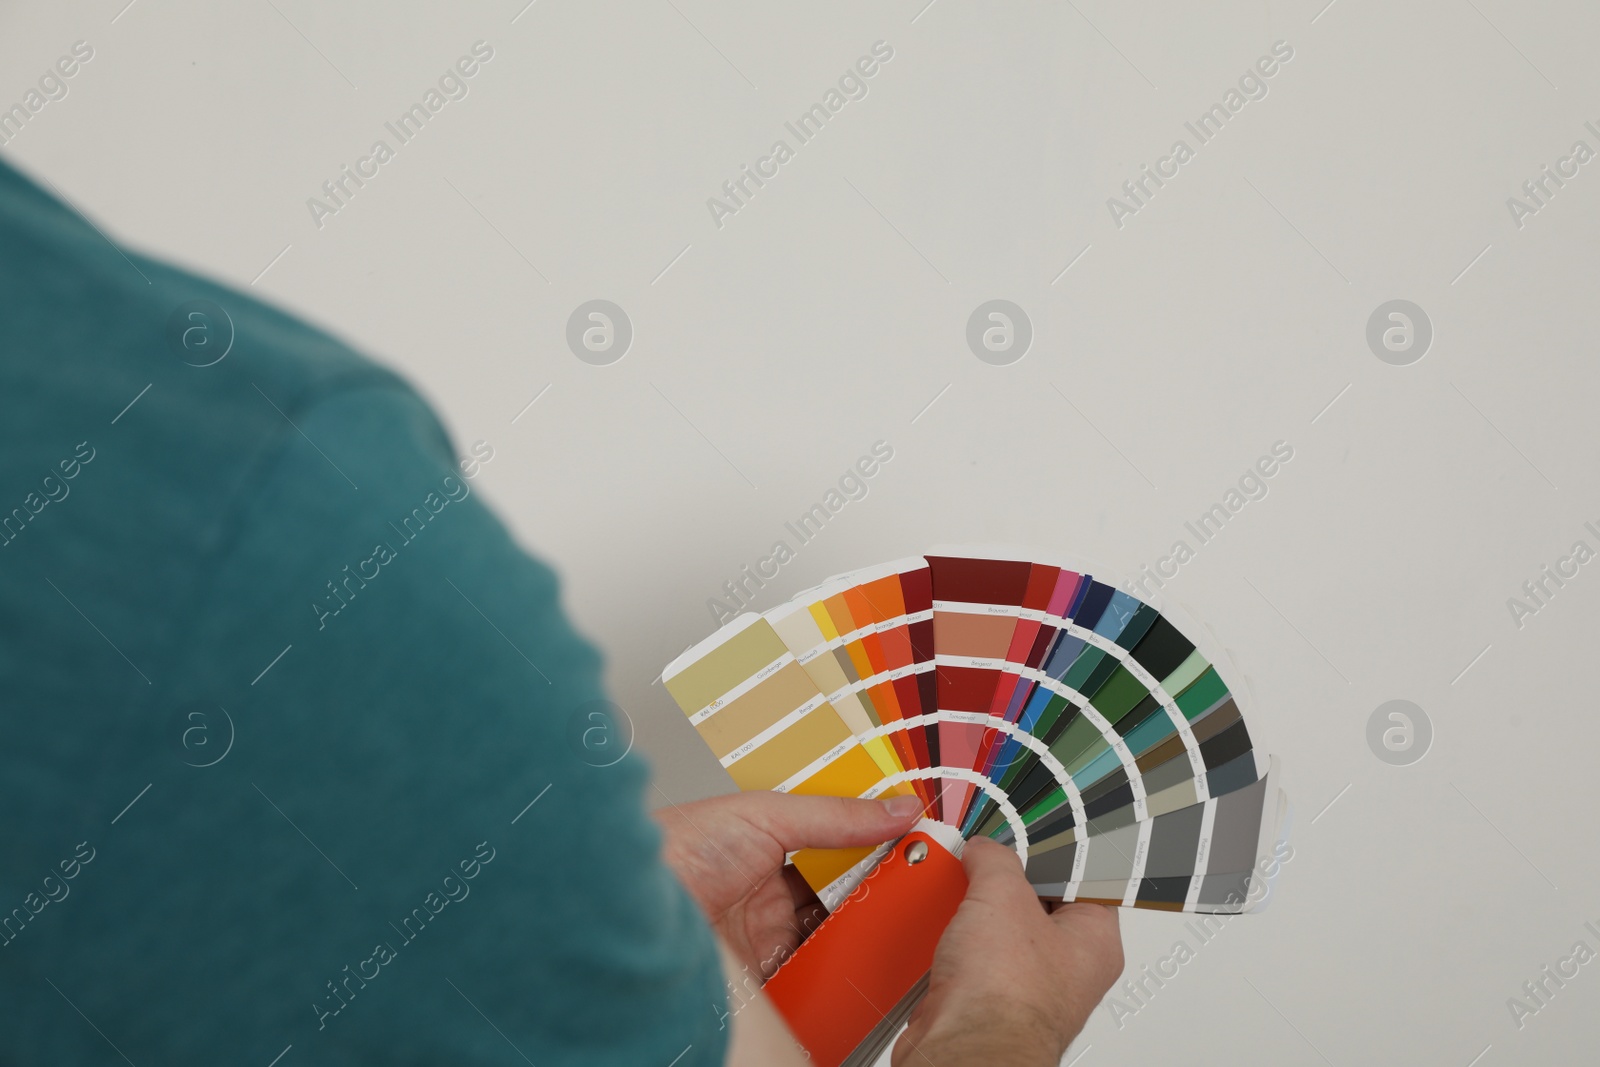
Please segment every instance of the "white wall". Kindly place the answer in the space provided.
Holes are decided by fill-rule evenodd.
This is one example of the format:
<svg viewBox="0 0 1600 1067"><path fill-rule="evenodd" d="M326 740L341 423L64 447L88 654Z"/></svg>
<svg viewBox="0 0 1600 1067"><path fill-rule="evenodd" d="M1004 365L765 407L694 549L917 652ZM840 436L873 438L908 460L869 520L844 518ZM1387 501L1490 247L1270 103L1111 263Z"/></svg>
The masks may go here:
<svg viewBox="0 0 1600 1067"><path fill-rule="evenodd" d="M0 8L0 103L8 105L78 39L95 55L6 148L5 159L49 179L117 238L248 287L283 303L404 369L435 401L460 439L495 443L487 491L527 545L561 565L573 615L608 650L614 695L632 714L665 792L681 801L728 785L654 678L661 665L712 627L706 601L879 438L895 458L762 595L762 608L833 572L953 541L1003 540L1091 555L1127 572L1153 561L1276 440L1294 446L1292 462L1167 587L1231 648L1257 695L1256 734L1285 761L1298 811L1291 862L1268 913L1234 922L1120 1028L1100 1012L1080 1041L1085 1065L1169 1060L1262 1063L1446 1063L1571 1063L1591 1058L1600 975L1588 966L1519 1032L1505 1002L1600 920L1593 830L1597 721L1587 684L1600 602L1600 567L1587 567L1519 629L1506 600L1597 523L1594 329L1600 162L1588 165L1519 229L1506 200L1580 139L1600 151L1600 87L1592 57L1600 12L1576 0L1244 3L979 4L953 0L758 6L697 0L487 2L323 4L97 0ZM495 56L337 215L316 227L305 203L479 39ZM774 140L879 39L894 57L739 213L716 226L705 201ZM1157 157L1280 39L1294 58L1135 215L1114 225L1106 199ZM563 340L568 314L593 297L616 301L634 323L632 350L611 367L580 363ZM992 297L1023 306L1036 331L1030 353L1010 367L984 365L966 347L967 316ZM1385 766L1367 747L1368 716L1395 697L1416 701L1434 723L1433 751L1412 767ZM1420 304L1436 330L1426 358L1408 367L1381 363L1364 339L1369 314L1395 297ZM1164 955L1184 929L1171 915L1125 915L1130 972Z"/></svg>

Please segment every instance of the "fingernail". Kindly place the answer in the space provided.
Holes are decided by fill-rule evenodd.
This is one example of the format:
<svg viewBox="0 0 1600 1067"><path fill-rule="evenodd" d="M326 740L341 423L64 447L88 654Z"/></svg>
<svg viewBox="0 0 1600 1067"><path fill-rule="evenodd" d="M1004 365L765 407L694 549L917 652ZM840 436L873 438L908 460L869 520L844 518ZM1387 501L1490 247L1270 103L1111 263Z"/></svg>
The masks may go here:
<svg viewBox="0 0 1600 1067"><path fill-rule="evenodd" d="M897 819L904 819L916 814L920 814L923 809L922 801L914 795L900 795L885 799L882 803L889 815Z"/></svg>

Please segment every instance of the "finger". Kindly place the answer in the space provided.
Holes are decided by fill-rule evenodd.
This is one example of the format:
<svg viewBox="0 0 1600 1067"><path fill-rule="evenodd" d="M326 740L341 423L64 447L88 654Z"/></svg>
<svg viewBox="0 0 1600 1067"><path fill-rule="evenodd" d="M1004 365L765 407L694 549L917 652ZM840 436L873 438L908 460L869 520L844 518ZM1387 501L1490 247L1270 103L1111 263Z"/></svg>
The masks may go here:
<svg viewBox="0 0 1600 1067"><path fill-rule="evenodd" d="M1052 920L1065 927L1090 929L1120 935L1119 908L1093 903L1069 902L1057 904L1051 914Z"/></svg>
<svg viewBox="0 0 1600 1067"><path fill-rule="evenodd" d="M1072 903L1059 906L1050 916L1050 920L1076 940L1092 947L1107 947L1120 944L1120 909L1104 905L1085 903Z"/></svg>
<svg viewBox="0 0 1600 1067"><path fill-rule="evenodd" d="M781 872L793 902L795 927L800 941L804 941L828 916L827 910L815 892L792 865L786 865Z"/></svg>
<svg viewBox="0 0 1600 1067"><path fill-rule="evenodd" d="M1081 952L1084 966L1080 973L1087 989L1097 999L1123 971L1124 957L1120 934L1120 908L1086 903L1072 903L1061 906L1050 918Z"/></svg>
<svg viewBox="0 0 1600 1067"><path fill-rule="evenodd" d="M750 800L744 815L754 825L778 841L786 852L806 848L836 848L875 845L904 834L922 813L923 804L915 796L896 796L883 801L833 797L755 792L743 795Z"/></svg>
<svg viewBox="0 0 1600 1067"><path fill-rule="evenodd" d="M1015 850L985 837L976 837L965 842L962 859L968 880L967 896L1005 909L1024 908L1042 913L1036 894L1028 881Z"/></svg>

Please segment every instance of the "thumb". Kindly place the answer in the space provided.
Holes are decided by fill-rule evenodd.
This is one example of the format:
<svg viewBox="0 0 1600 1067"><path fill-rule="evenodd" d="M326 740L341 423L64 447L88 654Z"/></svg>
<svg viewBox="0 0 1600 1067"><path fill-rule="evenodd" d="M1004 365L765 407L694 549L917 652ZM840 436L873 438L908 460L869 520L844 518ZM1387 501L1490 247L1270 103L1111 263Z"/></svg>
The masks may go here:
<svg viewBox="0 0 1600 1067"><path fill-rule="evenodd" d="M974 899L1007 910L1026 906L1042 910L1035 892L1029 883L1015 850L986 837L975 837L964 843L962 861L968 880L967 899Z"/></svg>
<svg viewBox="0 0 1600 1067"><path fill-rule="evenodd" d="M745 794L751 798L762 798L750 806L745 815L752 824L778 841L786 852L806 848L838 848L876 845L905 834L923 813L923 803L914 796L896 796L881 800L785 794L767 792Z"/></svg>

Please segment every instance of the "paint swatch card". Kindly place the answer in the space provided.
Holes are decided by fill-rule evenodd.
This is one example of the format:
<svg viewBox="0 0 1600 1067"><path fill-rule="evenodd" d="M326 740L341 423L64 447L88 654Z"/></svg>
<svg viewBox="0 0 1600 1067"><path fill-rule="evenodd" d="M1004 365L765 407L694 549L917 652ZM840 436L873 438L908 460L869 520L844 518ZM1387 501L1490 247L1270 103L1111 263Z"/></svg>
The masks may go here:
<svg viewBox="0 0 1600 1067"><path fill-rule="evenodd" d="M662 674L663 683L740 790L771 790L811 795L858 796L871 790L888 777L765 618L743 614L671 663ZM864 849L810 850L795 855L793 864L819 892L871 851Z"/></svg>
<svg viewBox="0 0 1600 1067"><path fill-rule="evenodd" d="M857 735L887 775L927 764L926 736L902 731L866 738L870 730L923 713L922 676L932 677L933 661L918 662L912 639L914 628L928 623L932 612L910 612L904 586L926 572L926 563L918 556L832 579L764 615ZM919 780L912 785L930 808L934 799L932 786Z"/></svg>
<svg viewBox="0 0 1600 1067"><path fill-rule="evenodd" d="M933 597L933 632L935 651L940 761L943 766L976 769L986 732L983 722L990 714L1007 672L1007 657L1017 639L1023 604L1029 591L1033 565L1023 561L947 556L928 556ZM946 779L941 791L941 814L946 822L958 823L974 786L958 778Z"/></svg>

